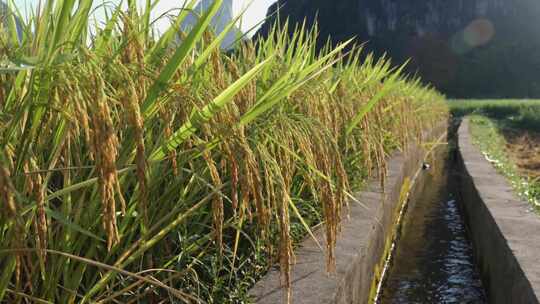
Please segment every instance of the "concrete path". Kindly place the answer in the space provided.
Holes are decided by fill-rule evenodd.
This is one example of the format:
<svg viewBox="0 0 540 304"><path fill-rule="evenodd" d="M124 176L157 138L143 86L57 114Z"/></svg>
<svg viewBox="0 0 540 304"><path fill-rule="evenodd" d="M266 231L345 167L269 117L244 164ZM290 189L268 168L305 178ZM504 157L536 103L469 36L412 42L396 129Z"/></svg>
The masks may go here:
<svg viewBox="0 0 540 304"><path fill-rule="evenodd" d="M465 119L458 131L459 141L459 150L462 161L460 179L466 217L471 233L472 240L490 303L538 303L538 297L540 293L540 217L532 211L530 205L516 196L508 181L496 171L472 142L469 130L469 120Z"/></svg>

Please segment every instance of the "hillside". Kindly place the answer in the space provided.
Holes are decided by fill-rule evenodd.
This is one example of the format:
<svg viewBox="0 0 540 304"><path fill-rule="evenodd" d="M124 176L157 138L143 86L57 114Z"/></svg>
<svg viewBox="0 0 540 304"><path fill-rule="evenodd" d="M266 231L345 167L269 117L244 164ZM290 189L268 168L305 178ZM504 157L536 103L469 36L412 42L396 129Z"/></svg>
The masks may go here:
<svg viewBox="0 0 540 304"><path fill-rule="evenodd" d="M409 72L418 71L423 78L451 96L484 97L490 96L507 97L529 97L540 96L540 84L538 76L540 69L540 38L535 21L540 15L540 4L533 0L504 1L500 0L445 1L441 0L420 1L416 0L379 0L375 1L361 0L338 0L334 1L314 0L279 0L281 22L287 18L295 23L302 22L305 18L312 25L316 18L320 29L320 41L324 42L329 37L336 43L356 36L359 42L367 42L366 48L380 55L387 53L396 61L400 62L412 57ZM260 29L259 34L266 35L270 26L279 15L274 13L279 4L275 3L269 10L268 14L274 16Z"/></svg>

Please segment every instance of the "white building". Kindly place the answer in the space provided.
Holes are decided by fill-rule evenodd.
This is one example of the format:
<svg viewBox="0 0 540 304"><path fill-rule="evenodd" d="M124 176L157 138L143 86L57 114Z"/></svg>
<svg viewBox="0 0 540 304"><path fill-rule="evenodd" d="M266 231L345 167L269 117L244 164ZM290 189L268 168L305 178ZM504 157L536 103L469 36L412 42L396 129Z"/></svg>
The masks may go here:
<svg viewBox="0 0 540 304"><path fill-rule="evenodd" d="M224 0L221 7L212 20L210 27L217 36L222 33L225 28L233 19L233 0ZM196 24L198 23L199 19L210 7L214 1L212 0L201 0L200 2L186 18L182 25L183 30L187 32ZM240 31L237 24L229 32L223 40L221 45L222 49L230 49L233 45L242 35L241 29Z"/></svg>

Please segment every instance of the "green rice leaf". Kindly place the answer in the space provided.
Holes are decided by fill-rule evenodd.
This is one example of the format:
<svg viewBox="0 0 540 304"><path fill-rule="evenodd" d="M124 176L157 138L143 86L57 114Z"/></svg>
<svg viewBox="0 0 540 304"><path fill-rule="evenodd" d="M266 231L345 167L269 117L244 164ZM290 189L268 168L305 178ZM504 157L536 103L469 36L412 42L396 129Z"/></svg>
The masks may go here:
<svg viewBox="0 0 540 304"><path fill-rule="evenodd" d="M67 227L72 230L75 231L92 238L100 242L106 243L104 242L107 242L103 239L94 234L80 226L72 222L62 214L53 210L49 208L45 208L45 210L46 214L53 218Z"/></svg>
<svg viewBox="0 0 540 304"><path fill-rule="evenodd" d="M181 42L172 57L168 62L165 67L149 90L147 97L140 109L146 118L153 115L157 109L156 101L161 93L168 87L168 82L182 64L190 52L196 45L209 25L212 19L221 6L223 0L215 0L211 6L203 15L200 20L191 31L185 40Z"/></svg>

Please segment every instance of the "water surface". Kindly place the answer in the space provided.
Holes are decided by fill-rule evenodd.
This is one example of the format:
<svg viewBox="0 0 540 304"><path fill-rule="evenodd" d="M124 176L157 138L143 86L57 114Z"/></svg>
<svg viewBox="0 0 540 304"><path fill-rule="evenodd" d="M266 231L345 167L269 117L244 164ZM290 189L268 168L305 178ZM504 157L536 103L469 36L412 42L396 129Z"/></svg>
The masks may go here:
<svg viewBox="0 0 540 304"><path fill-rule="evenodd" d="M467 236L465 224L461 215L457 199L454 194L448 157L442 156L444 160L421 173L426 174L425 178L426 182L415 190L408 205L396 251L379 299L379 303L487 303L477 267L474 263L472 247ZM442 151L443 155L448 155L447 151Z"/></svg>

